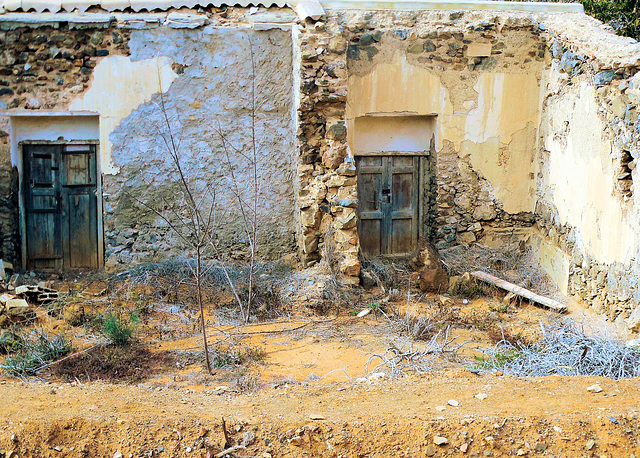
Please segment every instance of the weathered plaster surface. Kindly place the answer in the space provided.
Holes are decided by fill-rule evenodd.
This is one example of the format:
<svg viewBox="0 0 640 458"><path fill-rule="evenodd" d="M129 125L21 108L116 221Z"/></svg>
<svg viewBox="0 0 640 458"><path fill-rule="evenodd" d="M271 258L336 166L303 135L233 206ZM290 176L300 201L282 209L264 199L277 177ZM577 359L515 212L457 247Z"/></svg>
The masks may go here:
<svg viewBox="0 0 640 458"><path fill-rule="evenodd" d="M167 91L171 84L178 76L171 68L172 60L165 56L156 56L142 60L135 60L127 56L110 56L100 61L94 69L93 78L87 91L80 97L72 101L68 107L69 111L92 111L100 114L100 157L102 173L111 174L117 173L118 169L114 167L111 158L112 144L109 137L117 125L137 107L143 103L149 101L154 94Z"/></svg>
<svg viewBox="0 0 640 458"><path fill-rule="evenodd" d="M372 71L364 76L352 75L349 79L349 93L347 107L348 126L353 128L353 118L373 113L402 113L422 115L436 114L437 149L442 150L444 140L451 141L462 157L469 156L471 163L478 174L489 181L495 197L507 213L532 212L535 206L533 173L535 164L534 157L539 111L539 73L484 73L479 75L468 100L459 98L454 106L447 87L442 80L441 73L409 64L404 56L397 54L392 63L377 64ZM454 75L446 75L450 80Z"/></svg>
<svg viewBox="0 0 640 458"><path fill-rule="evenodd" d="M257 144L258 216L261 254L272 259L292 251L295 240L292 131L291 107L293 102L292 89L291 37L289 33L278 30L258 32L242 27L206 27L193 30L178 30L167 28L133 31L130 43L132 65L144 63L157 83L156 57L175 74L164 81L173 81L161 97L157 93L148 101L139 104L119 123L110 136L113 161L120 173L105 178L105 222L109 268L122 263L162 260L170 253L179 254L184 248L180 241L153 212L136 203L137 199L155 208L167 208L166 202L181 202L175 166L171 163L165 144L170 128L175 140L179 142L179 152L184 171L198 194L203 195L210 189L215 190L216 214L220 222L215 234L235 257L242 257L246 251L246 237L234 194L235 184L230 172L232 168L243 199L253 201L252 134L252 106L255 101L255 137ZM230 146L226 155L221 135ZM170 123L165 122L162 103ZM255 100L252 96L255 71Z"/></svg>
<svg viewBox="0 0 640 458"><path fill-rule="evenodd" d="M612 141L604 134L604 125L598 114L598 106L595 99L595 87L583 81L562 97L549 104L548 108L552 113L550 131L544 137L545 146L549 153L548 175L543 198L547 198L557 209L557 224L579 228L579 235L576 239L577 245L599 262L606 264L617 262L628 263L635 254L640 238L640 234L630 221L633 216L626 211L614 188L616 171L612 159ZM556 140L559 131L564 133Z"/></svg>
<svg viewBox="0 0 640 458"><path fill-rule="evenodd" d="M251 148L251 55L249 41L254 42L255 74L255 129L260 167L258 172L261 255L271 258L293 251L295 226L293 188L292 65L291 22L296 17L288 8L252 11L243 8L209 9L185 14L122 15L117 25L99 13L95 24L90 21L80 27L65 23L23 25L0 31L0 42L5 45L0 55L0 109L7 108L9 114L26 111L98 113L100 130L90 138L100 140L100 168L103 175L105 236L107 247L107 265L111 268L188 254L166 227L132 199L131 195L161 209L164 197L178 205L179 194L162 138L167 126L161 117L160 97L162 93L175 135L182 137L181 150L190 179L207 180L217 188L216 201L220 208L218 237L236 259L246 254L246 239L239 227L228 171L233 168L246 199L251 166L233 149L228 161L222 150L218 129L225 135L231 148L246 154ZM6 252L19 252L17 225L13 220L17 212L17 181L12 179L8 118L0 118L0 154L2 161L3 186L9 187L0 215ZM81 124L84 117L62 117L47 123L49 138L77 139L67 124ZM17 130L29 136L31 131L26 125ZM12 165L21 165L17 154Z"/></svg>
<svg viewBox="0 0 640 458"><path fill-rule="evenodd" d="M450 24L444 31L420 32L400 28L380 35L374 43L366 36L350 45L347 108L348 137L354 151L354 119L373 114L391 113L398 115L434 115L436 124L436 149L438 206L435 223L442 229L434 235L441 248L454 241L471 242L482 236L475 222L499 227L516 215L531 214L535 208L535 159L540 113L540 82L545 64L541 41L530 27L502 28L489 21L482 24L488 32L478 33ZM417 14L414 29L419 30L430 23L420 21ZM431 19L437 31L437 19ZM463 16L460 22L466 24L467 17Z"/></svg>
<svg viewBox="0 0 640 458"><path fill-rule="evenodd" d="M597 311L619 321L628 319L627 324L635 331L640 324L640 264L640 209L637 190L638 176L636 165L640 152L637 111L640 101L634 91L638 60L629 53L628 39L617 37L590 19L578 19L564 28L551 16L547 20L550 67L543 84L545 97L542 119L542 135L538 160L536 222L546 244L550 270L556 272L558 281L564 281L568 292L578 296Z"/></svg>

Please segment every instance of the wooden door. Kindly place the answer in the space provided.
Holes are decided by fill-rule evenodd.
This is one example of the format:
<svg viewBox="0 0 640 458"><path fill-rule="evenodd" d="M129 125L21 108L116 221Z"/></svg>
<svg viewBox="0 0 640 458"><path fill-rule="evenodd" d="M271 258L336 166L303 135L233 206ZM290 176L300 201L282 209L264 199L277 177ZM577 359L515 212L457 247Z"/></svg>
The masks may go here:
<svg viewBox="0 0 640 458"><path fill-rule="evenodd" d="M94 145L76 145L24 144L23 148L24 166L24 184L26 217L26 248L28 269L93 269L98 267L97 190L96 149Z"/></svg>
<svg viewBox="0 0 640 458"><path fill-rule="evenodd" d="M416 246L418 237L419 156L364 156L357 158L359 213L359 238L363 253L367 255L389 255L410 253Z"/></svg>

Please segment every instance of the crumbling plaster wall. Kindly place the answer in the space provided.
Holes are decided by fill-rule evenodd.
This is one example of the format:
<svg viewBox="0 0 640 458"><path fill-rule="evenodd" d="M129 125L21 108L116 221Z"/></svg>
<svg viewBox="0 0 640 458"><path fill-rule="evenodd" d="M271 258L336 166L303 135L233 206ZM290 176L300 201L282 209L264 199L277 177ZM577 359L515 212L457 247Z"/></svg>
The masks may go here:
<svg viewBox="0 0 640 458"><path fill-rule="evenodd" d="M345 276L356 276L359 270L356 225L357 199L353 151L353 129L355 117L378 114L436 115L436 141L435 168L431 182L433 199L425 192L422 234L436 242L438 248L477 241L487 233L532 225L535 206L535 159L540 113L540 82L545 64L545 44L530 15L471 12L396 12L330 11L324 20L307 24L300 36L302 67L298 138L302 154L299 172L301 182L302 252L308 263L319 259L322 246L332 242L343 257L341 268ZM325 240L330 231L334 240Z"/></svg>
<svg viewBox="0 0 640 458"><path fill-rule="evenodd" d="M295 231L293 177L294 161L292 119L292 55L291 32L277 29L259 32L240 27L212 27L190 30L177 30L167 27L132 31L130 43L132 61L147 60L159 55L169 58L179 75L163 95L156 94L150 101L141 104L111 133L113 164L121 169L120 173L105 177L105 222L108 247L113 256L106 262L130 264L132 255L136 263L161 260L168 251L176 252L181 243L170 232L165 221L135 200L159 209L175 199L177 174L168 155L164 139L168 139L168 126L180 144L179 150L184 171L201 195L209 185L216 194L217 217L220 222L216 235L235 258L246 254L246 237L233 192L235 185L227 162L231 161L238 187L249 206L253 201L252 140L252 104L256 107L255 130L257 159L259 242L259 253L271 259L295 251ZM221 133L230 145L228 158L223 147ZM168 125L164 118L162 102L170 120ZM255 100L251 97L255 82ZM243 158L236 150L250 158Z"/></svg>
<svg viewBox="0 0 640 458"><path fill-rule="evenodd" d="M640 153L638 114L640 78L640 46L632 40L616 36L596 21L585 17L576 17L569 29L549 18L541 27L547 30L550 65L544 84L545 99L543 108L536 220L542 236L552 246L558 247L556 258L566 257L566 262L556 263L568 270L564 276L568 292L582 298L598 312L620 321L628 318L640 302L640 265L640 198L636 184L639 179L635 165ZM627 323L637 330L639 319L633 318Z"/></svg>
<svg viewBox="0 0 640 458"><path fill-rule="evenodd" d="M214 8L207 10L120 16L118 22L97 11L95 23L15 26L0 34L4 49L0 56L0 105L7 115L18 112L90 111L100 114L100 168L103 175L104 219L107 267L129 266L138 262L160 261L175 255L189 255L181 243L138 199L153 207L162 207L165 199L175 204L179 201L179 188L161 136L168 130L159 101L164 100L174 134L182 139L180 150L187 173L203 191L204 181L215 183L220 222L218 235L223 244L234 248L233 257L244 256L246 240L238 225L239 215L233 208L234 198L219 133L223 133L230 145L245 154L250 153L253 109L258 156L260 254L271 259L292 252L295 246L293 120L291 23L297 16L287 9ZM3 186L11 182L5 175L15 174L12 188L2 191L7 202L0 211L4 248L8 254L19 253L18 223L12 221L17 212L17 174L10 158L8 116L2 116L0 133ZM229 156L241 188L246 188L253 171L234 149ZM253 72L255 76L255 99L251 96ZM252 28L259 21L270 23Z"/></svg>

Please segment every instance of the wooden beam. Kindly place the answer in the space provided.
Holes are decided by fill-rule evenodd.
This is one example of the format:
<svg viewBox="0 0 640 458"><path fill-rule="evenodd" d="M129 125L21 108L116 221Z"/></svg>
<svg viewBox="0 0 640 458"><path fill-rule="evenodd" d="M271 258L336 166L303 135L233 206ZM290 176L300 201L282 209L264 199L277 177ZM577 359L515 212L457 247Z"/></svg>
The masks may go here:
<svg viewBox="0 0 640 458"><path fill-rule="evenodd" d="M560 313L566 312L566 306L559 302L537 294L524 288L496 277L487 273L480 271L470 272L471 276L478 279L527 299L536 304L538 304Z"/></svg>

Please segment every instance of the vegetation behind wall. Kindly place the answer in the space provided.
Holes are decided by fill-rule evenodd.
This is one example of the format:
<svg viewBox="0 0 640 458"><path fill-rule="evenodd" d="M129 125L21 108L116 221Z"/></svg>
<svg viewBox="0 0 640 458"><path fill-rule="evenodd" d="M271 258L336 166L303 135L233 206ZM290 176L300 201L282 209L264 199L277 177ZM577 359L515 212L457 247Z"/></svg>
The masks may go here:
<svg viewBox="0 0 640 458"><path fill-rule="evenodd" d="M580 0L584 7L586 13L612 26L618 35L628 36L638 40L640 39L640 19L638 15L638 0Z"/></svg>

